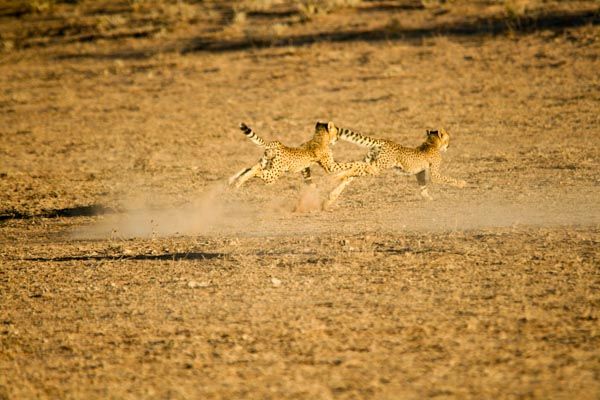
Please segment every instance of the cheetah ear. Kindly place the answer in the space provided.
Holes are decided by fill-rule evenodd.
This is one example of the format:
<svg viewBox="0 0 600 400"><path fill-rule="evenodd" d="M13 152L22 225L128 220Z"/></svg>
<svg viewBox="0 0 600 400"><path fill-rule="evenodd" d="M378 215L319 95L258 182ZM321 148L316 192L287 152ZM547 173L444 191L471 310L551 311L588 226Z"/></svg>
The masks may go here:
<svg viewBox="0 0 600 400"><path fill-rule="evenodd" d="M439 131L437 130L427 130L427 134L428 136L431 135L435 135L439 136Z"/></svg>
<svg viewBox="0 0 600 400"><path fill-rule="evenodd" d="M329 131L333 131L335 130L335 126L333 122L329 121L327 125L328 132Z"/></svg>

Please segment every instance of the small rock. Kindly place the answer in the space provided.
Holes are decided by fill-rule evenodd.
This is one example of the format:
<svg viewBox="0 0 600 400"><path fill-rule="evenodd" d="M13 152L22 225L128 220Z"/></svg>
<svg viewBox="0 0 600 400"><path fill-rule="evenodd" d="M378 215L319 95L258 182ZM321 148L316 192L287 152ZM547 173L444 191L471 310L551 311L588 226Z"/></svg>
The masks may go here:
<svg viewBox="0 0 600 400"><path fill-rule="evenodd" d="M271 277L271 282L274 287L278 287L281 286L282 282L282 281L278 279L273 277L272 279Z"/></svg>
<svg viewBox="0 0 600 400"><path fill-rule="evenodd" d="M188 282L187 286L190 288L205 288L210 286L211 285L207 282L200 282L192 280Z"/></svg>

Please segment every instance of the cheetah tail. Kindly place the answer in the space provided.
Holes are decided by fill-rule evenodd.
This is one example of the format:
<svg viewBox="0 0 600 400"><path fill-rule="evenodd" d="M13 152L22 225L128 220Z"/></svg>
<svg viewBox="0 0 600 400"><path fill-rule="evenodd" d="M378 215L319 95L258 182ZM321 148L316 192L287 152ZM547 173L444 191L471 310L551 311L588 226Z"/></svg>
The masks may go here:
<svg viewBox="0 0 600 400"><path fill-rule="evenodd" d="M366 136L354 131L344 128L338 128L339 133L339 137L343 140L362 146L371 148L380 145L380 140Z"/></svg>
<svg viewBox="0 0 600 400"><path fill-rule="evenodd" d="M258 146L263 147L266 145L266 142L261 138L249 127L244 123L242 122L239 127L246 136L248 138L255 144Z"/></svg>

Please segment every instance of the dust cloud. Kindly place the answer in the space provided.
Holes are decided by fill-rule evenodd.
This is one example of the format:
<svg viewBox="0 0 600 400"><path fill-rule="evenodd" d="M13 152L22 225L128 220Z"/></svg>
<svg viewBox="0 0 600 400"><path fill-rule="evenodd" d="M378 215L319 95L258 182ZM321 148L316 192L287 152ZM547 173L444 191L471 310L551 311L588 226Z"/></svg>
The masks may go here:
<svg viewBox="0 0 600 400"><path fill-rule="evenodd" d="M432 201L425 201L415 198L401 198L380 194L375 203L362 203L357 205L350 195L342 199L332 211L322 211L321 205L324 195L316 186L306 186L297 193L291 193L287 196L268 196L258 201L247 193L230 191L223 184L208 189L188 204L180 207L169 205L148 207L138 201L132 201L130 209L123 213L103 216L94 224L79 228L70 235L78 239L149 237L163 237L179 235L212 235L217 234L263 236L320 234L353 234L358 232L371 231L395 233L413 231L437 232L527 226L547 227L554 226L600 226L600 207L597 190L577 194L561 193L531 193L521 198L515 198L507 193L499 192L467 197L444 194Z"/></svg>
<svg viewBox="0 0 600 400"><path fill-rule="evenodd" d="M152 196L140 196L127 202L125 212L101 217L97 223L79 228L71 234L76 238L96 238L117 237L121 238L138 237L160 237L178 235L205 234L209 232L222 221L228 211L221 199L227 190L222 184L208 189L189 204L179 207L172 207L161 205L148 206L144 198L152 198Z"/></svg>
<svg viewBox="0 0 600 400"><path fill-rule="evenodd" d="M320 193L317 187L311 184L306 186L301 190L298 201L293 210L295 212L303 213L307 212L322 211L322 202L320 198Z"/></svg>
<svg viewBox="0 0 600 400"><path fill-rule="evenodd" d="M456 198L436 199L432 201L408 204L387 217L381 212L374 218L382 230L393 232L404 230L427 231L455 231L526 226L537 227L570 226L600 226L600 205L597 190L584 193L573 194L549 192L529 193L522 198L516 198L510 193L496 192L469 198Z"/></svg>
<svg viewBox="0 0 600 400"><path fill-rule="evenodd" d="M274 196L265 202L245 201L243 192L234 193L223 183L208 189L187 205L176 207L170 205L168 199L164 199L158 204L148 205L152 195L143 196L139 195L125 202L124 212L117 214L100 216L96 223L78 228L70 234L73 238L82 239L149 237L162 237L180 235L202 235L218 233L228 233L276 235L283 232L288 233L293 232L295 218L321 211L321 194L315 185L306 186L292 198ZM304 223L312 232L322 230L309 220Z"/></svg>

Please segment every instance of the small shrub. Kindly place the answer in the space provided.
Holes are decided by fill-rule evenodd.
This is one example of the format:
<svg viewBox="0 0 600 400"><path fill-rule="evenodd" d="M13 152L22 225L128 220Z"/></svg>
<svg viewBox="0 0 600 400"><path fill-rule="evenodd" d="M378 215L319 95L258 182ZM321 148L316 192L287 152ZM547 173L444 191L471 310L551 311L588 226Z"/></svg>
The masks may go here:
<svg viewBox="0 0 600 400"><path fill-rule="evenodd" d="M362 0L303 0L299 3L298 7L301 13L306 17L320 13L327 13L343 8L349 8L356 7L362 3Z"/></svg>
<svg viewBox="0 0 600 400"><path fill-rule="evenodd" d="M29 8L31 12L40 13L45 13L50 12L53 8L55 4L55 0L28 0L27 5Z"/></svg>

